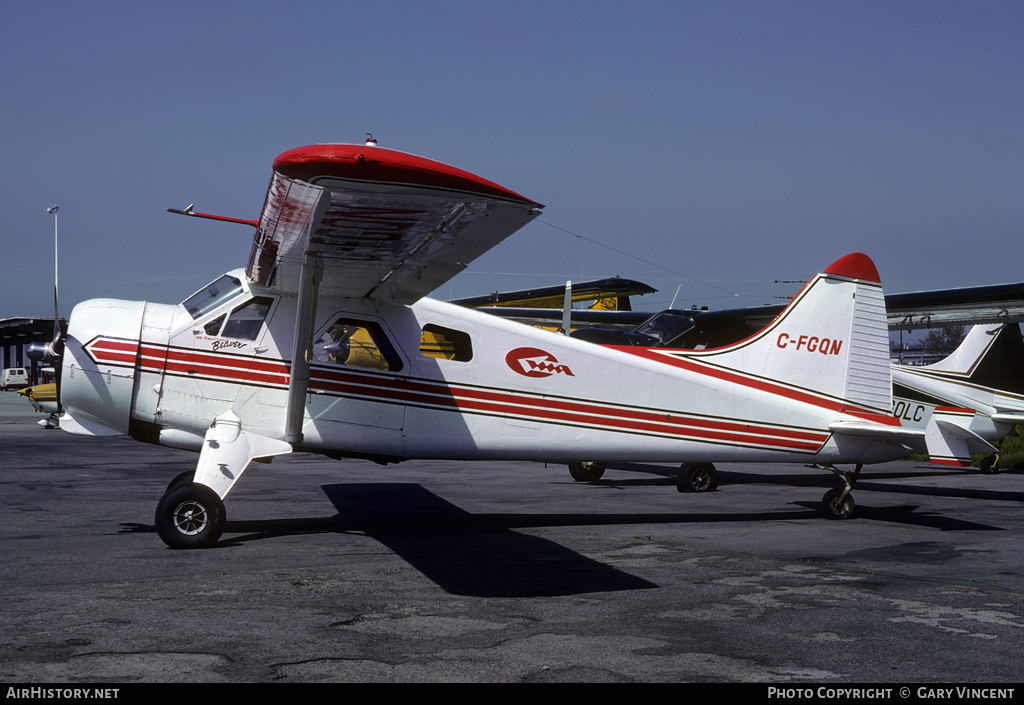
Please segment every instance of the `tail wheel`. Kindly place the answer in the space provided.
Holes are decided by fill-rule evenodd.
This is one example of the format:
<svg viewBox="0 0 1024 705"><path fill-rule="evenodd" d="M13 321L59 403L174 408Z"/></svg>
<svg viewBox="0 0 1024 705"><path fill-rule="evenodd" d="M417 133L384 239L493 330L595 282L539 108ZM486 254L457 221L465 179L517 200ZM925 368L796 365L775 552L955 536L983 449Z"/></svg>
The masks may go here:
<svg viewBox="0 0 1024 705"><path fill-rule="evenodd" d="M584 482L595 481L600 480L604 473L606 468L606 464L601 462L591 461L584 461L582 462L573 462L568 465L570 474L575 481Z"/></svg>
<svg viewBox="0 0 1024 705"><path fill-rule="evenodd" d="M848 519L854 514L855 504L852 495L847 491L844 498L844 490L838 488L827 491L823 498L823 508L826 518L833 519Z"/></svg>
<svg viewBox="0 0 1024 705"><path fill-rule="evenodd" d="M999 454L992 454L982 459L979 469L982 473L991 474L997 473L999 470Z"/></svg>
<svg viewBox="0 0 1024 705"><path fill-rule="evenodd" d="M717 490L718 485L716 467L710 463L697 463L693 464L685 463L681 465L676 484L678 492L704 492Z"/></svg>
<svg viewBox="0 0 1024 705"><path fill-rule="evenodd" d="M215 544L223 532L226 516L223 503L216 493L204 485L185 482L174 487L163 496L156 509L155 522L159 536L169 548L180 549L205 548Z"/></svg>

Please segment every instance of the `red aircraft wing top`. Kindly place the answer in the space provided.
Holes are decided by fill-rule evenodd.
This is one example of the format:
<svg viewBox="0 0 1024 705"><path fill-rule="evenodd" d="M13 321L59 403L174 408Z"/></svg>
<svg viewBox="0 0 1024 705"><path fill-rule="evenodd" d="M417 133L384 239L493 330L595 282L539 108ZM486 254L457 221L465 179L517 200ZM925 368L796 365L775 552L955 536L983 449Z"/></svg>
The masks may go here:
<svg viewBox="0 0 1024 705"><path fill-rule="evenodd" d="M536 217L543 206L494 183L457 168L420 157L368 145L315 145L286 151L277 157L246 272L254 282L283 290L296 290L299 271L304 261L316 261L320 271L316 274L321 294L413 303L464 269L466 265Z"/></svg>

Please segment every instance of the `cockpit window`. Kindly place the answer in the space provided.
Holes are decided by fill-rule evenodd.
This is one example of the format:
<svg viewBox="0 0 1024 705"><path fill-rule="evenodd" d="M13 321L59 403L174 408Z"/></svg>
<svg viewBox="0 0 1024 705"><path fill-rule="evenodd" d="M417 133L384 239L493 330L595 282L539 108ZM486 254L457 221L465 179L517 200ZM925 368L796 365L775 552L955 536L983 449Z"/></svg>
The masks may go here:
<svg viewBox="0 0 1024 705"><path fill-rule="evenodd" d="M211 336L217 336L224 321L226 316L222 314L205 325L204 329L207 334Z"/></svg>
<svg viewBox="0 0 1024 705"><path fill-rule="evenodd" d="M634 332L652 338L665 346L693 327L694 323L690 317L676 312L664 311L652 317L636 328Z"/></svg>
<svg viewBox="0 0 1024 705"><path fill-rule="evenodd" d="M197 319L238 295L243 291L242 285L239 278L225 274L216 280L191 296L182 303L193 319Z"/></svg>
<svg viewBox="0 0 1024 705"><path fill-rule="evenodd" d="M256 340L257 336L273 302L273 298L263 297L257 297L231 311L226 323L221 331L221 337L246 340Z"/></svg>

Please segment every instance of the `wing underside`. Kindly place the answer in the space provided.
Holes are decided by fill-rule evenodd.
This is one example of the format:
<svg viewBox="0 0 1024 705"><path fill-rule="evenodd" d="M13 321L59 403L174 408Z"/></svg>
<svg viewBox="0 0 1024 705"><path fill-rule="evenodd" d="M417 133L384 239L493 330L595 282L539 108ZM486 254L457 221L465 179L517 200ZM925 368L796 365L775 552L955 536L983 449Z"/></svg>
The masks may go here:
<svg viewBox="0 0 1024 705"><path fill-rule="evenodd" d="M283 153L276 162L247 268L248 278L262 285L286 291L297 291L302 266L312 262L316 264L318 293L346 297L364 297L411 304L460 272L472 261L536 217L543 206L482 179L443 164L376 147L347 145L319 145Z"/></svg>

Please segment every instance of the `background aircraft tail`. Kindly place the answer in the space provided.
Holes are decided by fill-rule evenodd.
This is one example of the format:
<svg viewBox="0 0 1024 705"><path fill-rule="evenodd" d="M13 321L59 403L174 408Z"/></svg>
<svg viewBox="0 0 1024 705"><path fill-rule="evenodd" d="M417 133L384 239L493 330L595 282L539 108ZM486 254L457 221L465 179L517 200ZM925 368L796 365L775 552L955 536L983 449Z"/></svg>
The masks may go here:
<svg viewBox="0 0 1024 705"><path fill-rule="evenodd" d="M918 369L922 371L957 376L977 385L1015 393L1024 393L1024 346L1019 323L974 325L956 350L941 361Z"/></svg>

